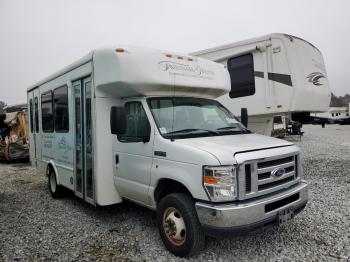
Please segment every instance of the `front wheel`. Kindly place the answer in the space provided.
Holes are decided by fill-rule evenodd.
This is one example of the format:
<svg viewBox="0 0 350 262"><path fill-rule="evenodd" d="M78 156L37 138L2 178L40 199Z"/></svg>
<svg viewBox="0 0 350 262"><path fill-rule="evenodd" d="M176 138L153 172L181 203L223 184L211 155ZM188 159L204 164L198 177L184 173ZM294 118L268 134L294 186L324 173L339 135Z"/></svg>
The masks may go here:
<svg viewBox="0 0 350 262"><path fill-rule="evenodd" d="M181 257L188 257L193 255L199 251L204 247L205 237L199 221L194 207L194 203L191 197L182 193L174 193L166 196L161 200L158 206L157 217L158 225L161 237L165 246L175 255Z"/></svg>

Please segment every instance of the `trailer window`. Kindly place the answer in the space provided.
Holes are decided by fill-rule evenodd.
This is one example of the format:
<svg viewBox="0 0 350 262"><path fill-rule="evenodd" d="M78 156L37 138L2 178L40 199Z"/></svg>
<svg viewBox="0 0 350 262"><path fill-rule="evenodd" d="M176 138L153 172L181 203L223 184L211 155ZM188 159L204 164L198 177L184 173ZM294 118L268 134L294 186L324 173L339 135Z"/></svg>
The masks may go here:
<svg viewBox="0 0 350 262"><path fill-rule="evenodd" d="M253 56L252 53L228 59L228 69L230 74L231 82L231 90L229 94L230 97L233 98L248 96L253 95L255 92L254 64L253 60Z"/></svg>
<svg viewBox="0 0 350 262"><path fill-rule="evenodd" d="M54 128L53 110L52 95L52 91L50 91L41 95L41 108L42 124L42 128L43 132L53 132Z"/></svg>
<svg viewBox="0 0 350 262"><path fill-rule="evenodd" d="M118 136L119 141L124 142L138 142L142 141L145 137L150 136L150 125L147 116L141 103L139 102L129 102L125 104L126 116L126 129L125 134L119 135Z"/></svg>
<svg viewBox="0 0 350 262"><path fill-rule="evenodd" d="M67 85L62 87L56 88L54 91L54 112L55 118L54 116L55 127L55 131L62 132L68 132L69 130L69 126L68 95L68 89Z"/></svg>
<svg viewBox="0 0 350 262"><path fill-rule="evenodd" d="M29 105L30 113L29 111L30 115L30 130L32 134L34 130L33 129L33 120L34 122L33 113L33 101L34 100L30 99Z"/></svg>
<svg viewBox="0 0 350 262"><path fill-rule="evenodd" d="M35 130L37 134L39 131L39 120L38 105L38 97L35 97L34 102L35 119Z"/></svg>

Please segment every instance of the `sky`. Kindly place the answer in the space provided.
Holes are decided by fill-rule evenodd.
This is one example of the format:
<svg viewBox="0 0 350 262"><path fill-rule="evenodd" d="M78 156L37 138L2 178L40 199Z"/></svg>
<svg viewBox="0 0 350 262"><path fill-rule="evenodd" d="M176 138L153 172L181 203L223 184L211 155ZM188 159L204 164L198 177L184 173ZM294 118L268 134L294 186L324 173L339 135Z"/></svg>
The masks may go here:
<svg viewBox="0 0 350 262"><path fill-rule="evenodd" d="M177 52L186 53L235 42L276 32L292 34L308 40L320 49L323 55L332 92L339 96L350 92L350 85L348 79L350 72L350 0L344 0L233 0L229 1L221 0L146 0L109 1L100 0L0 0L0 99L10 105L26 101L26 89L35 83L83 56L94 48L123 44L145 46Z"/></svg>

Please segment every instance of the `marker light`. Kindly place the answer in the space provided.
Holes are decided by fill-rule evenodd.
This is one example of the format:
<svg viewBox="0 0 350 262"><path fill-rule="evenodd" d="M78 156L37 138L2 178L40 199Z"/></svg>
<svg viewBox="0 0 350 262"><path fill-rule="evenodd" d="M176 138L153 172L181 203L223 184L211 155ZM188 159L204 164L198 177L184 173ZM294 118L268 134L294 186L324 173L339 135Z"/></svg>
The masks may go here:
<svg viewBox="0 0 350 262"><path fill-rule="evenodd" d="M124 52L126 51L122 48L118 48L114 51L119 52Z"/></svg>

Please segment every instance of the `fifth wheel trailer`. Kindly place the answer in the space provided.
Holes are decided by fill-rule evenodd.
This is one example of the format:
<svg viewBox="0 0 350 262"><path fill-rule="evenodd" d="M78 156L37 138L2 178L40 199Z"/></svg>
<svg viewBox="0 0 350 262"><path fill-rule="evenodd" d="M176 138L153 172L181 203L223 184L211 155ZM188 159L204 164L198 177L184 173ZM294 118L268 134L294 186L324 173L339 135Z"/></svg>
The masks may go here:
<svg viewBox="0 0 350 262"><path fill-rule="evenodd" d="M319 49L312 44L298 37L286 34L275 33L260 37L204 50L192 53L192 55L198 56L224 64L230 73L231 81L231 89L229 93L217 99L235 114L239 116L241 108L248 108L249 122L248 127L256 133L270 135L273 127L273 117L277 115L291 116L293 120L297 121L308 116L311 112L323 112L328 110L331 95L325 67L322 55Z"/></svg>
<svg viewBox="0 0 350 262"><path fill-rule="evenodd" d="M275 223L282 224L290 220L305 207L308 199L308 185L302 178L300 151L294 143L251 133L222 105L214 99L230 91L230 80L228 71L221 64L200 58L146 48L126 46L95 50L86 56L28 89L27 94L29 107L31 163L42 173L48 175L48 187L54 199L61 196L63 187L74 192L76 196L94 205L109 205L119 203L126 199L156 211L159 232L165 246L177 256L191 256L204 246L205 234L215 236L249 230Z"/></svg>

